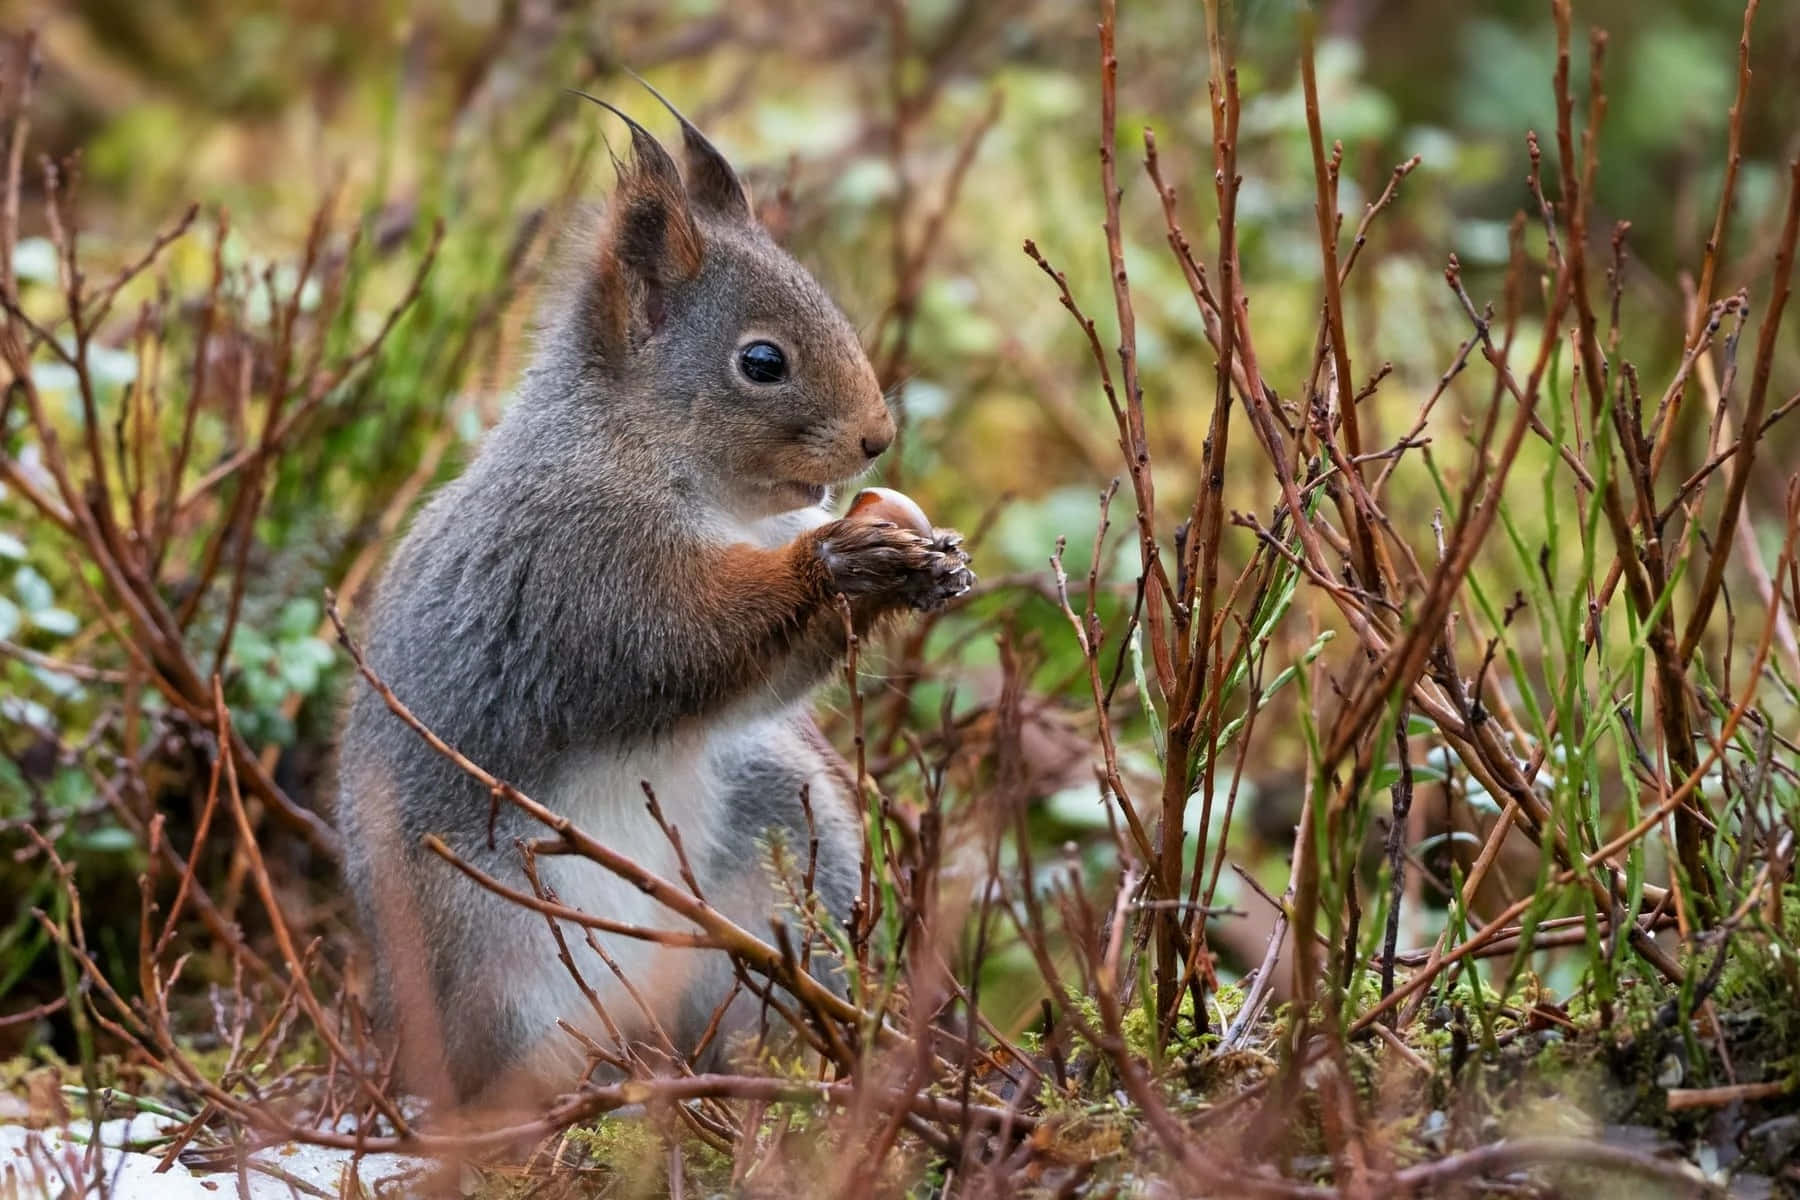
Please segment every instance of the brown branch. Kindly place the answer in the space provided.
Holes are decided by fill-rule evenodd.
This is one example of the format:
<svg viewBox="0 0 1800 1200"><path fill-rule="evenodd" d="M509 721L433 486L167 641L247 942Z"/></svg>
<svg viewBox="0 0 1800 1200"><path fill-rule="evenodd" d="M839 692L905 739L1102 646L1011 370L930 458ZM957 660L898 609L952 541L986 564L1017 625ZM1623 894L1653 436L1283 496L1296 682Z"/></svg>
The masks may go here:
<svg viewBox="0 0 1800 1200"><path fill-rule="evenodd" d="M1711 554L1677 652L1678 663L1690 661L1706 628L1721 587L1732 544L1731 534L1747 491L1763 420L1781 323L1788 298L1797 240L1800 236L1800 157L1789 163L1789 197L1775 260L1771 300L1759 334L1757 355L1742 424L1746 441L1732 462L1725 499L1714 530Z"/></svg>
<svg viewBox="0 0 1800 1200"><path fill-rule="evenodd" d="M1708 1181L1687 1164L1667 1162L1644 1153L1591 1140L1548 1137L1521 1137L1505 1139L1400 1170L1392 1176L1393 1184L1406 1190L1421 1189L1429 1193L1453 1181L1490 1172L1510 1171L1541 1164L1555 1164L1636 1175L1680 1187L1685 1195L1724 1196L1724 1189Z"/></svg>
<svg viewBox="0 0 1800 1200"><path fill-rule="evenodd" d="M466 861L436 835L428 834L423 839L423 846L444 860L481 887L515 905L588 929L680 948L720 948L720 943L702 935L638 926L611 920L509 886Z"/></svg>
<svg viewBox="0 0 1800 1200"><path fill-rule="evenodd" d="M1747 1083L1708 1088L1670 1088L1665 1095L1666 1107L1671 1112L1705 1108L1722 1107L1733 1104L1779 1098L1795 1090L1793 1081L1784 1079L1757 1083Z"/></svg>

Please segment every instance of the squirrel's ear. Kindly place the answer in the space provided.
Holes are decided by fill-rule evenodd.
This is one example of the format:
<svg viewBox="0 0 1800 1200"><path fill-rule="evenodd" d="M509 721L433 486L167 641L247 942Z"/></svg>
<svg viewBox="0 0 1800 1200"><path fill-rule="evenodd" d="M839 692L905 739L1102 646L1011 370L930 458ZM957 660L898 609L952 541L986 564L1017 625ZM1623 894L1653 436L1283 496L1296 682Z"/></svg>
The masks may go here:
<svg viewBox="0 0 1800 1200"><path fill-rule="evenodd" d="M634 72L626 71L677 119L683 132L687 192L695 205L717 217L742 223L750 222L752 211L748 191L727 159L701 131L663 95Z"/></svg>
<svg viewBox="0 0 1800 1200"><path fill-rule="evenodd" d="M619 165L618 185L607 211L598 254L597 271L601 341L610 352L624 345L635 325L651 333L663 323L668 287L694 277L701 268L705 248L677 167L661 144L639 124L603 100L576 92L625 120L632 133L631 159Z"/></svg>

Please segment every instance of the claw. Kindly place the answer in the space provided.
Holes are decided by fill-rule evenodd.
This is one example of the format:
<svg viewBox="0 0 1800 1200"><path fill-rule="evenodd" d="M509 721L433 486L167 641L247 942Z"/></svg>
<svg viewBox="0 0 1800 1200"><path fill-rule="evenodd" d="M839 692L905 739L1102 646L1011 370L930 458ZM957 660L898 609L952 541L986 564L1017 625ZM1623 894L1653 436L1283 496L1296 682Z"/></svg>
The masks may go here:
<svg viewBox="0 0 1800 1200"><path fill-rule="evenodd" d="M863 519L823 540L818 551L837 587L847 593L865 595L886 593L899 603L920 611L936 610L970 590L976 577L967 569L968 556L954 530L915 531L885 521Z"/></svg>

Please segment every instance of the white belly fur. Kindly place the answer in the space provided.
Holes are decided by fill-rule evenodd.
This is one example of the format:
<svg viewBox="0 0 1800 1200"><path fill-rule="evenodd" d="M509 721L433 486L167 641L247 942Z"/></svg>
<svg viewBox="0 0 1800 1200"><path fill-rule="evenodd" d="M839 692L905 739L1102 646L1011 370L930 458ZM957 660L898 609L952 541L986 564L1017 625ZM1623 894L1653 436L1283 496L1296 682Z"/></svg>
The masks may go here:
<svg viewBox="0 0 1800 1200"><path fill-rule="evenodd" d="M752 745L764 753L796 741L788 711L749 720L724 721L683 733L654 748L623 755L594 752L571 758L537 797L593 837L685 892L676 851L648 812L642 783L649 781L666 821L679 832L684 852L708 903L756 936L766 936L772 898L762 882L765 849L728 809L730 785L723 773ZM730 973L723 955L710 951L665 947L646 940L596 931L594 935L672 1038L681 1000L695 985L725 995ZM611 1048L604 1024L555 952L546 931L541 945L511 961L523 971L510 989L512 1001L530 1028L568 1052L559 1055L573 1070L583 1058L578 1043L555 1027L566 1020ZM649 928L697 933L696 928L635 886L594 863L576 857L554 856L539 859L541 874L563 904L609 920ZM585 983L597 993L613 1023L629 1038L654 1039L646 1015L606 964L588 948L583 929L563 922L562 931ZM812 795L822 801L836 789L823 765L812 780ZM817 806L833 817L838 806L827 802Z"/></svg>
<svg viewBox="0 0 1800 1200"><path fill-rule="evenodd" d="M708 903L754 934L766 937L772 897L760 883L763 848L727 807L730 784L724 773L752 746L762 753L813 757L793 731L792 718L803 706L773 695L752 695L733 708L650 748L624 754L595 751L570 757L536 797L601 842L685 892L675 849L649 814L642 785L650 783L665 820L679 832L684 852ZM729 966L717 952L669 948L641 939L595 932L595 937L671 1035L679 1003L694 984L724 993L729 987ZM604 1026L545 936L546 950L509 958L521 971L512 999L529 1026L539 1030L573 1070L584 1058L577 1042L555 1028L558 1020L567 1021L607 1044ZM695 928L633 885L587 860L561 856L541 859L539 869L562 903L596 916L641 927L690 932ZM822 506L751 520L716 512L702 520L703 534L722 544L747 543L772 549L833 518ZM650 1037L648 1021L608 966L587 947L583 930L565 923L562 931L583 978L627 1037ZM817 820L851 837L848 812L832 801L837 786L821 762L810 782ZM730 872L709 872L714 862L730 863Z"/></svg>

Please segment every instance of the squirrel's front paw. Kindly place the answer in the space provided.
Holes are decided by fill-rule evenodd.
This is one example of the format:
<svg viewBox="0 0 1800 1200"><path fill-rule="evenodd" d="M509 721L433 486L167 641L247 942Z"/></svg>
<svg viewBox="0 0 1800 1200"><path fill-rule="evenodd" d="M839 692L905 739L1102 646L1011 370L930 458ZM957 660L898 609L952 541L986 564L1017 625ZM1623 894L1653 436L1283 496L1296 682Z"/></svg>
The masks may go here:
<svg viewBox="0 0 1800 1200"><path fill-rule="evenodd" d="M880 598L918 610L933 610L968 591L975 581L958 533L938 528L924 534L885 520L841 520L822 530L817 545L818 556L833 589L853 598Z"/></svg>

